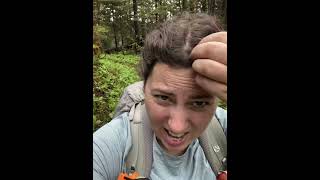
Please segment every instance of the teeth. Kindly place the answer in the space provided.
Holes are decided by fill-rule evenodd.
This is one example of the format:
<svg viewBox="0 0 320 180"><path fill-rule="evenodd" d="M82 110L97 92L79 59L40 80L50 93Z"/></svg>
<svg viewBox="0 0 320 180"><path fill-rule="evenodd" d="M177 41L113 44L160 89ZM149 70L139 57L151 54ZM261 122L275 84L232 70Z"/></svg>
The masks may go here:
<svg viewBox="0 0 320 180"><path fill-rule="evenodd" d="M174 134L169 131L167 131L169 135L175 138L182 138L184 134L177 134L179 135L175 134Z"/></svg>

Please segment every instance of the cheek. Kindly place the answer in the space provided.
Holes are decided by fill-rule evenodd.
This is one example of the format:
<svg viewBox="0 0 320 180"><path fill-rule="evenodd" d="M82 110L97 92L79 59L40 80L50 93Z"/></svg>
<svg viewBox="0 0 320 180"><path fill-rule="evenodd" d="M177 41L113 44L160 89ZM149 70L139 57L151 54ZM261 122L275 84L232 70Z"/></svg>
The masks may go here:
<svg viewBox="0 0 320 180"><path fill-rule="evenodd" d="M159 105L151 99L146 99L145 102L146 107L150 120L152 128L163 127L163 124L166 123L169 118L169 113L168 108L166 108L162 106Z"/></svg>
<svg viewBox="0 0 320 180"><path fill-rule="evenodd" d="M197 134L201 134L206 128L213 116L213 112L215 111L210 111L206 112L192 112L190 116L191 123L193 126L195 130L196 128Z"/></svg>

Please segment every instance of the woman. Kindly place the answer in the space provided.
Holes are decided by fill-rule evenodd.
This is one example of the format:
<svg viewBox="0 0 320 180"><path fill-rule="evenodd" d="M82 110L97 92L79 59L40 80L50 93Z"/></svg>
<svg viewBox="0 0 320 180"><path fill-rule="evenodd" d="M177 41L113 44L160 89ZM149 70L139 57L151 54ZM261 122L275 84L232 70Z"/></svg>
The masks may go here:
<svg viewBox="0 0 320 180"><path fill-rule="evenodd" d="M226 134L226 111L217 107L217 97L227 102L227 33L221 31L214 18L204 14L190 14L186 13L162 24L146 36L141 65L141 74L144 82L143 86L145 110L147 114L154 137L153 144L153 163L149 179L215 179L216 177L210 167L198 140L199 136L204 132L213 116L216 114ZM125 168L125 161L132 144L131 131L127 113L123 113L95 132L93 139L94 146L93 159L93 179L116 179Z"/></svg>

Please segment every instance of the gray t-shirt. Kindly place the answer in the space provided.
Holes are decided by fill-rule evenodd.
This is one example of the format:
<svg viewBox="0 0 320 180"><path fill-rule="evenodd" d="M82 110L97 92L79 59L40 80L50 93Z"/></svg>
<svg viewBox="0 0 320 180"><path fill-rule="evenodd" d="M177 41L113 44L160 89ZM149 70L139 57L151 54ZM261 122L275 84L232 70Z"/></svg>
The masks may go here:
<svg viewBox="0 0 320 180"><path fill-rule="evenodd" d="M121 171L125 169L124 161L132 144L131 132L128 117L128 113L123 113L104 126L97 130L93 135L93 180L116 180ZM210 166L197 139L192 142L185 153L180 156L174 156L165 152L155 139L154 136L153 147L153 163L150 176L150 179L155 180L159 180L164 179L168 180L173 179L207 179L214 180L216 179L215 175ZM217 107L216 114L223 128L225 133L227 133L227 112L221 108Z"/></svg>

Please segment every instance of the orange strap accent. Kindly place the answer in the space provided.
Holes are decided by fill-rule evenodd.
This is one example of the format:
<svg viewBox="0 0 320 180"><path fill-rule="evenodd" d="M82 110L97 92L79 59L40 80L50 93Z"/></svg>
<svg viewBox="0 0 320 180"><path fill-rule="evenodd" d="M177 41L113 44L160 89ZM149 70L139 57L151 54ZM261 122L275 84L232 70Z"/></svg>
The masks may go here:
<svg viewBox="0 0 320 180"><path fill-rule="evenodd" d="M138 172L134 172L129 174L125 173L120 173L118 177L118 180L122 180L131 179L133 180L138 178L139 176Z"/></svg>
<svg viewBox="0 0 320 180"><path fill-rule="evenodd" d="M227 180L227 171L223 171L222 172L221 171L217 177L217 180Z"/></svg>

